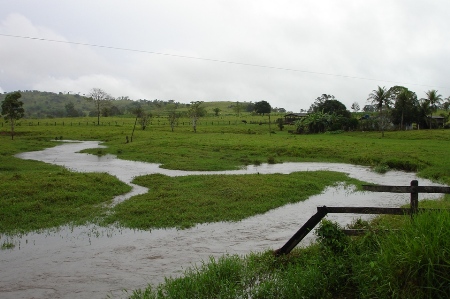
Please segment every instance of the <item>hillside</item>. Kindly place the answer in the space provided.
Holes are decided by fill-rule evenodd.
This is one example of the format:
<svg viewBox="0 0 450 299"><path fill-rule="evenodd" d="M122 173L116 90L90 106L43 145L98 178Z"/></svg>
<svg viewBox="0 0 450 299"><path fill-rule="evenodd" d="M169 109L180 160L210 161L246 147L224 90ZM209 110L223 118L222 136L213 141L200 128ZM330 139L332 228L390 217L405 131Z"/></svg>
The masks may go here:
<svg viewBox="0 0 450 299"><path fill-rule="evenodd" d="M21 92L22 96L20 100L24 103L25 115L26 118L40 118L73 117L96 116L96 112L94 103L87 100L87 96L76 94L55 93L51 92L25 90ZM169 111L176 111L182 113L188 110L189 104L177 102L172 100L166 101L156 100L132 100L127 97L120 97L112 100L106 108L102 112L103 116L131 115L136 107L142 107L144 111L155 116L162 116L168 114ZM221 101L219 102L204 102L202 106L208 114L215 115L214 109L218 108L222 115L232 114L236 113L234 109L237 103L232 101ZM251 112L253 105L251 102L240 102L241 108L241 112ZM4 100L6 94L0 94L0 102Z"/></svg>

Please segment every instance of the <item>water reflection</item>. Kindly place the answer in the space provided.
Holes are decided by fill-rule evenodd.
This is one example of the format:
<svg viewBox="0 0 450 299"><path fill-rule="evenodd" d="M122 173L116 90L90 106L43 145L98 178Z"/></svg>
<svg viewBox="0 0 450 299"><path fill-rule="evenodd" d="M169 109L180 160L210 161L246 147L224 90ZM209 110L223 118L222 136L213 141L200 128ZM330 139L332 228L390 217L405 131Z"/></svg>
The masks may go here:
<svg viewBox="0 0 450 299"><path fill-rule="evenodd" d="M42 233L32 233L11 239L1 235L0 243L11 242L17 246L13 249L0 251L1 270L0 275L0 298L103 298L109 294L113 297L123 295L122 289L132 289L145 287L149 283L155 284L163 281L163 276L178 275L192 263L228 253L233 254L243 254L282 246L292 235L316 210L318 205L341 206L387 206L396 207L409 201L409 194L357 192L351 187L336 186L328 188L321 194L300 203L292 204L237 222L202 224L186 230L164 229L141 231L110 227L106 228L93 226L81 227L64 227ZM141 175L159 173L171 176L194 175L270 173L289 173L297 171L331 170L347 173L352 177L372 183L394 185L409 185L410 181L417 178L414 174L393 171L385 174L378 174L365 167L342 164L318 163L288 163L271 165L251 166L239 170L206 172L169 170L161 168L156 164L120 160L111 155L100 157L76 152L88 148L102 147L97 141L69 142L45 150L19 154L19 158L36 160L63 166L74 171L85 172L107 172L133 187L131 192L115 198L114 203L123 201L134 195L148 192L146 188L131 184L133 177ZM329 219L345 224L351 222L355 215L329 215ZM427 180L419 179L420 185L437 185ZM302 243L311 242L311 236Z"/></svg>

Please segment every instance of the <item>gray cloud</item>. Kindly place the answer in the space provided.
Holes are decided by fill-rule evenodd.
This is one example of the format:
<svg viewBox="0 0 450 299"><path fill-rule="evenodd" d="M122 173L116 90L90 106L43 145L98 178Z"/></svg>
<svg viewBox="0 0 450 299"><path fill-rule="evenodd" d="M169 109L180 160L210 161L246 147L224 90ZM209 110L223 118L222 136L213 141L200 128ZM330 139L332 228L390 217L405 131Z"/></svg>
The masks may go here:
<svg viewBox="0 0 450 299"><path fill-rule="evenodd" d="M87 93L93 87L102 88L114 96L129 96L133 98L172 100L187 102L194 100L217 101L221 100L248 101L267 100L274 106L296 111L308 108L321 93L333 94L349 108L355 100L363 107L369 93L379 85L388 87L402 83L422 97L427 89L436 88L445 98L450 93L447 81L449 76L450 24L450 4L445 1L330 1L213 1L181 1L177 0L157 1L65 1L47 0L36 2L8 1L0 13L0 34L5 34L140 50L190 57L205 58L254 65L250 66L136 52L0 36L0 86L5 91L30 89Z"/></svg>

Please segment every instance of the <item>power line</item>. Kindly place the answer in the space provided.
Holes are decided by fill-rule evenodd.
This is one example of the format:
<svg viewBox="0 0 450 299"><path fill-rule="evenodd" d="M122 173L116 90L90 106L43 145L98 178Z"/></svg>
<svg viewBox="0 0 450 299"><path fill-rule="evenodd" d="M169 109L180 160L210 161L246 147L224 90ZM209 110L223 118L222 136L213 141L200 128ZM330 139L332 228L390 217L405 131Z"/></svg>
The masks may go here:
<svg viewBox="0 0 450 299"><path fill-rule="evenodd" d="M125 51L142 53L189 59L236 65L277 70L310 74L321 75L353 79L382 82L406 85L412 85L416 86L440 88L446 88L444 87L439 87L421 84L377 79L345 75L310 71L288 68L272 66L253 64L241 62L228 61L224 60L208 58L190 56L166 53L135 49L117 47L77 42L58 40L49 39L36 37L5 34L0 33L0 36L32 40L77 45L100 48Z"/></svg>

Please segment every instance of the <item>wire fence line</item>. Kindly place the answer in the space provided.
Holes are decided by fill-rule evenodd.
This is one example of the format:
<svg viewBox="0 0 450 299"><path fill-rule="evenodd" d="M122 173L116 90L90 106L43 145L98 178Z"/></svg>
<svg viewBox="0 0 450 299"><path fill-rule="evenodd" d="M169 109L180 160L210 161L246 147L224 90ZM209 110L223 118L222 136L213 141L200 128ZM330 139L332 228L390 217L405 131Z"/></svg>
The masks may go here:
<svg viewBox="0 0 450 299"><path fill-rule="evenodd" d="M64 121L22 121L17 123L16 121L15 126L134 126L136 122L132 121L116 121L100 122L99 124L95 121L72 121L68 122ZM230 125L251 124L262 125L269 124L269 121L253 121L245 122L235 120L237 121L197 121L197 126L218 125ZM166 121L151 121L146 125L155 126L166 126L170 125L170 122ZM193 122L189 121L181 121L175 123L175 126L191 126ZM8 126L9 124L1 121L1 127ZM270 123L273 124L275 122L271 121Z"/></svg>

